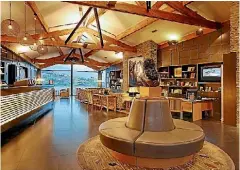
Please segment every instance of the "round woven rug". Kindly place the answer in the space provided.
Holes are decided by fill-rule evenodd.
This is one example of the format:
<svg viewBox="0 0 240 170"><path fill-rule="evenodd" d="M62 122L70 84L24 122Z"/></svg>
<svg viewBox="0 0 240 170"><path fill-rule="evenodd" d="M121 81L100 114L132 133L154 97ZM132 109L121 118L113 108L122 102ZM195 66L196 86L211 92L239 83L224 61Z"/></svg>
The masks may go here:
<svg viewBox="0 0 240 170"><path fill-rule="evenodd" d="M115 159L111 154L110 150L103 145L102 145L100 141L99 136L97 136L90 139L81 145L79 147L77 151L77 156L78 162L81 168L85 170L147 170L150 168L142 168L122 163ZM176 167L168 168L170 170L227 170L234 170L235 168L234 164L230 157L222 150L218 147L210 143L205 141L203 148L200 152L196 154L192 162L189 163L180 167ZM153 170L162 170L161 168L157 169L156 168Z"/></svg>

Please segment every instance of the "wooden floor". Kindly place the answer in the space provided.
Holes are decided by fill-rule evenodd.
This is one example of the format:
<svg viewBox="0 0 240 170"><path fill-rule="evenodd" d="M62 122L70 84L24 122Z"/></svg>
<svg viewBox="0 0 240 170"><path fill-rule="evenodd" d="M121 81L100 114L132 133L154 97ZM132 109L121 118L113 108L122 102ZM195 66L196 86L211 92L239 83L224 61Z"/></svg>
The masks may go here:
<svg viewBox="0 0 240 170"><path fill-rule="evenodd" d="M33 125L25 129L23 132L12 139L1 148L2 160L2 170L78 170L80 169L77 164L75 153L79 145L88 139L98 134L98 128L101 123L112 118L125 116L125 114L110 112L109 113L88 109L86 105L80 103L73 98L72 100L68 99L61 99L55 102L54 109ZM239 152L239 133L238 128L224 125L215 121L205 121L194 122L203 128L206 134L206 140L218 146L228 153L233 160L238 170L239 158L238 156Z"/></svg>

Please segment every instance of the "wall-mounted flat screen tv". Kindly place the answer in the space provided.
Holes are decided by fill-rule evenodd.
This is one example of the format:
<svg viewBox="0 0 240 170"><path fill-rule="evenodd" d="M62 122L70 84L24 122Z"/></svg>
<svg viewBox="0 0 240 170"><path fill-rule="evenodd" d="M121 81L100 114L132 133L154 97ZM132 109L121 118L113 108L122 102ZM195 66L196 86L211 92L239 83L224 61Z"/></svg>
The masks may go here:
<svg viewBox="0 0 240 170"><path fill-rule="evenodd" d="M201 81L204 82L217 82L221 81L221 66L204 66L206 67L202 67L201 70Z"/></svg>

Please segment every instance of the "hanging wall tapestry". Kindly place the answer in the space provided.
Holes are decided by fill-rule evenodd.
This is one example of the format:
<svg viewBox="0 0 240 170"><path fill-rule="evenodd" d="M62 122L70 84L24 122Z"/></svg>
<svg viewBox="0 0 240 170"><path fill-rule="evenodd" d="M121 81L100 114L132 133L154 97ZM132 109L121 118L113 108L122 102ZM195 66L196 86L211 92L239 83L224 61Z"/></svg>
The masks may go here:
<svg viewBox="0 0 240 170"><path fill-rule="evenodd" d="M129 87L133 87L140 86L142 85L141 76L143 72L143 66L144 58L142 57L137 57L133 58L130 58L128 61L128 75L129 83Z"/></svg>

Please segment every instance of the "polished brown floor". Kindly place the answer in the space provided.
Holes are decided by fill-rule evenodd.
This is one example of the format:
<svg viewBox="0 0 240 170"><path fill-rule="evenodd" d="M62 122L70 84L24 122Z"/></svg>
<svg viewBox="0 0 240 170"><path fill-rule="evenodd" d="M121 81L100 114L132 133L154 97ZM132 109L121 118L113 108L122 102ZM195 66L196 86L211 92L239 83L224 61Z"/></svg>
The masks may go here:
<svg viewBox="0 0 240 170"><path fill-rule="evenodd" d="M80 103L73 98L72 100L64 99L56 101L54 109L33 125L27 128L20 134L2 147L2 159L1 157L2 170L79 170L75 154L79 145L88 139L98 134L98 128L101 123L109 119L117 117L125 116L125 114L110 112L109 113L92 110L91 108L87 109L86 105ZM235 127L227 126L215 121L199 121L195 123L202 126L206 134L206 140L217 145L230 155L237 167L238 167L239 130Z"/></svg>

